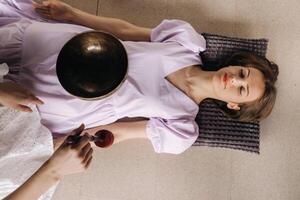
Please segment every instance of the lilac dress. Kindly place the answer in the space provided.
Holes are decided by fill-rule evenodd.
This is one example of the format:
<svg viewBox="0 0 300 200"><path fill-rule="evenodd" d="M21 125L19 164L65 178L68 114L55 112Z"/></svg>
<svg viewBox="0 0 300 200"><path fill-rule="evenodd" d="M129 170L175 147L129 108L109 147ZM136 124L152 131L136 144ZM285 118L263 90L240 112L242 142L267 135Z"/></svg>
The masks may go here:
<svg viewBox="0 0 300 200"><path fill-rule="evenodd" d="M83 122L89 128L112 123L125 117L144 117L149 119L146 126L146 132L156 152L178 154L190 147L198 137L198 126L194 120L198 111L198 105L181 91L164 78L168 75L187 66L202 64L198 53L205 50L205 40L188 23L178 20L165 20L151 31L151 42L140 42L122 41L128 54L129 66L128 77L122 86L114 93L105 99L94 101L86 101L75 98L66 92L61 86L56 76L55 65L58 54L63 45L71 38L77 34L91 29L82 26L46 21L39 17L32 9L29 0L3 0L0 4L0 62L7 62L12 73L5 78L15 81L29 89L38 97L46 103L38 108L42 119L42 123L54 133L66 133Z"/></svg>

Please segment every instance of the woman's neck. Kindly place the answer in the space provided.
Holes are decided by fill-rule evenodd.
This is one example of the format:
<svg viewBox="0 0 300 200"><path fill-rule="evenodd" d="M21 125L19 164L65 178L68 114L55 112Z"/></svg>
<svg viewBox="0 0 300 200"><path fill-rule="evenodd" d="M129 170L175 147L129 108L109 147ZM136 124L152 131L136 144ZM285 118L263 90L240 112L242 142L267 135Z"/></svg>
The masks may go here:
<svg viewBox="0 0 300 200"><path fill-rule="evenodd" d="M203 71L200 67L196 66L189 66L191 67L186 67L171 74L166 77L166 79L183 92L196 103L199 104L205 99L208 98L213 98L215 97L212 84L212 79L215 72L211 71Z"/></svg>
<svg viewBox="0 0 300 200"><path fill-rule="evenodd" d="M213 83L213 76L215 72L213 71L203 71L200 67L194 66L192 66L186 70L186 82L187 88L186 86L187 91L185 91L187 95L191 98L198 104L200 104L204 99L209 98L214 98Z"/></svg>

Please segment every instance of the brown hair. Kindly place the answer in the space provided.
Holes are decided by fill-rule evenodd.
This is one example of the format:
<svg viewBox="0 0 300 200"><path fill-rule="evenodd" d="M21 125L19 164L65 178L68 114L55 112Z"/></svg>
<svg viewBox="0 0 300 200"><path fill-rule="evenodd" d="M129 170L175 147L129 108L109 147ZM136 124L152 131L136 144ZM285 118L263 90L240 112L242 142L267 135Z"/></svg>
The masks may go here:
<svg viewBox="0 0 300 200"><path fill-rule="evenodd" d="M250 67L254 68L258 70L263 73L264 78L265 90L261 98L250 103L239 104L241 110L234 110L227 108L227 103L222 101L213 99L213 100L222 110L226 114L232 118L237 119L243 121L258 121L267 117L271 112L274 106L276 98L277 91L275 87L275 83L279 72L278 70L278 66L264 57L262 57L250 52L236 52L228 59L216 68L215 70L217 70L224 67L233 66Z"/></svg>

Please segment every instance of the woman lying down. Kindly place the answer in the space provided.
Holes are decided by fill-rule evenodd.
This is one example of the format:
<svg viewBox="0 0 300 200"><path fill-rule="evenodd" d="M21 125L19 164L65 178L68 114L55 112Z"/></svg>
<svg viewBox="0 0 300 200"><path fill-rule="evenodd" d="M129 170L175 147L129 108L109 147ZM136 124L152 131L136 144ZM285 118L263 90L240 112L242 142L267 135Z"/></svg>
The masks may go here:
<svg viewBox="0 0 300 200"><path fill-rule="evenodd" d="M92 135L101 129L111 130L115 137L115 143L132 138L141 138L150 139L156 153L166 153L179 154L186 150L194 143L198 136L198 126L194 120L198 112L199 104L205 99L210 98L224 102L227 106L223 108L224 112L237 119L248 121L263 119L269 115L275 102L276 92L274 85L278 74L270 69L278 66L264 58L248 52L237 52L230 57L221 65L217 71L205 71L201 69L202 62L199 53L205 50L205 40L189 23L178 20L163 20L159 25L152 29L136 26L123 20L96 16L86 13L59 1L46 1L40 5L27 0L21 0L17 2L10 0L5 0L1 2L0 13L0 36L1 40L0 61L8 63L11 73L5 79L16 82L29 90L45 103L38 106L43 124L51 130L52 134L56 137L67 133L83 122L86 126L86 132ZM102 99L85 99L76 97L68 92L59 82L56 72L56 64L60 51L69 40L77 35L92 30L100 30L111 34L120 39L127 53L128 61L128 72L125 80L115 92ZM75 72L69 78L81 86L81 89L87 92L97 90L97 69L93 68L89 71ZM83 45L88 42L89 38L79 41Z"/></svg>

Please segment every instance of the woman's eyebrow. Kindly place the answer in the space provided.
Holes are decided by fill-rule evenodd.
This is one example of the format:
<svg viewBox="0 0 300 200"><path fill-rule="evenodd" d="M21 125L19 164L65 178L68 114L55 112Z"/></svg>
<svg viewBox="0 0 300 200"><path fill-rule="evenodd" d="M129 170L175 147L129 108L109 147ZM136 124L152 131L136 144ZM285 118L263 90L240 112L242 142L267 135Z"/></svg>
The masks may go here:
<svg viewBox="0 0 300 200"><path fill-rule="evenodd" d="M249 96L249 84L247 84L247 96ZM250 71L249 72L250 74Z"/></svg>
<svg viewBox="0 0 300 200"><path fill-rule="evenodd" d="M249 96L249 84L247 84L247 96ZM247 79L250 75L250 69L248 67L248 72Z"/></svg>

